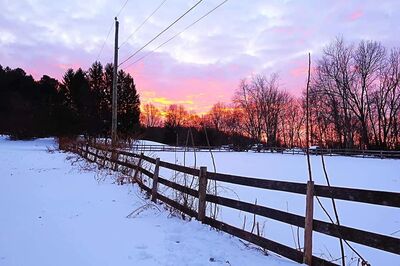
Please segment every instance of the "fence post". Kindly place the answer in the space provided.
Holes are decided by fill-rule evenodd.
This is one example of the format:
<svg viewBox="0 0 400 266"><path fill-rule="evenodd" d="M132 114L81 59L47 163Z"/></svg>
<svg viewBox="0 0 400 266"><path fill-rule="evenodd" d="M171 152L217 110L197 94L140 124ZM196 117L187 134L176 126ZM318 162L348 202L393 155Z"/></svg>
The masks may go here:
<svg viewBox="0 0 400 266"><path fill-rule="evenodd" d="M88 159L88 143L86 142L85 148L85 152L83 157L87 159Z"/></svg>
<svg viewBox="0 0 400 266"><path fill-rule="evenodd" d="M199 184L198 207L198 220L202 222L204 222L206 207L206 198L207 178L207 167L200 167L199 180Z"/></svg>
<svg viewBox="0 0 400 266"><path fill-rule="evenodd" d="M303 262L308 265L312 265L312 247L313 225L313 210L314 188L314 182L312 181L308 181L307 184L306 205L305 225L304 238L304 253Z"/></svg>
<svg viewBox="0 0 400 266"><path fill-rule="evenodd" d="M79 143L76 143L75 148L76 146L76 152L80 155L82 155L82 149L81 151L82 147L81 149L81 143L77 142Z"/></svg>
<svg viewBox="0 0 400 266"><path fill-rule="evenodd" d="M85 152L84 154L85 148L83 141L81 144L81 152L80 154L83 158L84 156Z"/></svg>
<svg viewBox="0 0 400 266"><path fill-rule="evenodd" d="M142 159L144 154L142 152L141 155L139 159L139 161L136 167L133 179L133 181L136 181L137 180L137 176L139 171L140 166L141 168Z"/></svg>
<svg viewBox="0 0 400 266"><path fill-rule="evenodd" d="M156 203L157 199L158 180L159 174L159 170L160 158L157 158L156 161L153 177L153 183L151 196L151 200Z"/></svg>
<svg viewBox="0 0 400 266"><path fill-rule="evenodd" d="M114 142L112 142L111 151L111 158L110 160L111 166L110 168L115 171L116 167L116 161L117 161L119 156L117 155L119 155L117 149L117 147L116 147Z"/></svg>
<svg viewBox="0 0 400 266"><path fill-rule="evenodd" d="M95 148L96 150L94 161L97 165L98 156L98 152L99 152L98 148Z"/></svg>
<svg viewBox="0 0 400 266"><path fill-rule="evenodd" d="M113 168L114 171L117 171L118 169L118 165L117 161L119 160L119 155L121 155L117 152L119 151L115 151L114 155L114 159L113 157L112 159L114 163Z"/></svg>
<svg viewBox="0 0 400 266"><path fill-rule="evenodd" d="M123 171L123 173L127 175L128 176L132 173L131 168L126 168L128 167L124 166ZM125 165L128 164L128 156L124 155L124 161Z"/></svg>
<svg viewBox="0 0 400 266"><path fill-rule="evenodd" d="M108 152L104 150L102 150L102 154L103 158L102 165L103 169L106 165L106 163L108 156Z"/></svg>

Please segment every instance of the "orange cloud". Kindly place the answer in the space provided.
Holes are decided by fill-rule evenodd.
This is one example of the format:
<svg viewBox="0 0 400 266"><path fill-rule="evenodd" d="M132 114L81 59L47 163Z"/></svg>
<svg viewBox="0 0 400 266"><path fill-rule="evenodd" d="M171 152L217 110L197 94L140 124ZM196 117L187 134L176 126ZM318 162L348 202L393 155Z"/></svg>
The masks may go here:
<svg viewBox="0 0 400 266"><path fill-rule="evenodd" d="M226 78L212 77L204 76L206 77L173 78L169 77L167 80L163 77L155 79L145 70L142 72L137 72L133 73L142 104L151 103L161 110L165 107L172 104L178 104L183 105L187 110L201 115L209 111L210 107L215 103L219 101L229 101L237 84L237 80L227 80Z"/></svg>
<svg viewBox="0 0 400 266"><path fill-rule="evenodd" d="M176 100L168 99L164 97L157 97L153 98L150 98L151 102L156 103L163 104L163 105L180 104L187 104L192 105L194 104L192 100Z"/></svg>

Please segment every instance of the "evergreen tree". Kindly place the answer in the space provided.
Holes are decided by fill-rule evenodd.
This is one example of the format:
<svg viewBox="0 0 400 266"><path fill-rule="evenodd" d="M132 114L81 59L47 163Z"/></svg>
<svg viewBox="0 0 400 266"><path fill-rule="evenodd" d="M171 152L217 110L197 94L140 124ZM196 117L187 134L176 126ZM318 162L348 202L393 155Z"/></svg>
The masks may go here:
<svg viewBox="0 0 400 266"><path fill-rule="evenodd" d="M110 135L111 121L111 111L113 67L110 63L103 68L100 62L95 62L87 72L80 68L76 70L68 69L65 73L61 83L45 74L38 82L21 69L3 68L0 64L0 134L8 134L18 138L25 138L55 135L67 135L82 134L95 136L100 135ZM140 109L139 108L140 102L133 79L129 74L120 70L118 88L119 94L119 124L118 128L120 133L125 135L134 133L136 128L139 124Z"/></svg>
<svg viewBox="0 0 400 266"><path fill-rule="evenodd" d="M137 93L133 78L122 70L120 70L118 74L118 87L117 85L118 93L118 127L119 131L123 134L129 135L134 133L135 129L139 129L140 103L139 96Z"/></svg>

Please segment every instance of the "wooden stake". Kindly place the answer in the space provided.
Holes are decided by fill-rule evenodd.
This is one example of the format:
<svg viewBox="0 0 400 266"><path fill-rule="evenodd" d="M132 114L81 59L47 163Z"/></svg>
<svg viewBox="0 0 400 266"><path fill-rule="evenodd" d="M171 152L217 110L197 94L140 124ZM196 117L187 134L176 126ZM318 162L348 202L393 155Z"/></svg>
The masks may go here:
<svg viewBox="0 0 400 266"><path fill-rule="evenodd" d="M96 148L96 151L94 160L97 164L99 150Z"/></svg>
<svg viewBox="0 0 400 266"><path fill-rule="evenodd" d="M198 220L202 222L204 221L206 208L206 198L207 178L207 167L200 167L199 180L199 195L198 200L199 198L198 209Z"/></svg>
<svg viewBox="0 0 400 266"><path fill-rule="evenodd" d="M116 171L118 170L118 165L117 161L119 160L119 156L120 154L116 151L114 151L113 156L114 154L114 158L111 159L114 161L113 170Z"/></svg>
<svg viewBox="0 0 400 266"><path fill-rule="evenodd" d="M85 149L84 158L88 159L88 144L86 141Z"/></svg>
<svg viewBox="0 0 400 266"><path fill-rule="evenodd" d="M138 165L136 167L133 179L133 182L132 183L136 181L137 183L138 177L139 169L141 166L142 161L143 153L141 153L141 157L139 159Z"/></svg>
<svg viewBox="0 0 400 266"><path fill-rule="evenodd" d="M160 158L157 158L156 161L154 173L153 178L153 182L152 191L151 200L156 203L157 199L158 182L159 170Z"/></svg>
<svg viewBox="0 0 400 266"><path fill-rule="evenodd" d="M103 150L102 151L103 158L102 167L104 168L106 164L108 154L109 153Z"/></svg>
<svg viewBox="0 0 400 266"><path fill-rule="evenodd" d="M312 265L312 246L313 224L313 209L314 187L314 182L312 181L308 181L307 184L306 205L305 225L304 240L304 253L303 262L308 265Z"/></svg>

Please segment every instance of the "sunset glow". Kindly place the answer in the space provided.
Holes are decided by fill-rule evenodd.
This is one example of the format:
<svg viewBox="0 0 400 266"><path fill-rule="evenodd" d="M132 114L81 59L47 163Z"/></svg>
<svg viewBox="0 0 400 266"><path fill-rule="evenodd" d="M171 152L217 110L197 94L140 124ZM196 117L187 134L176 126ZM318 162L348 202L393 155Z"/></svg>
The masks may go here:
<svg viewBox="0 0 400 266"><path fill-rule="evenodd" d="M217 5L219 1L205 1L189 15L130 61L122 65L134 78L142 103L152 103L161 109L171 104L182 104L190 111L205 113L217 102L229 102L241 80L257 73L279 73L281 86L291 93L299 95L305 84L307 68L307 53L311 52L314 60L318 59L324 46L337 36L341 36L350 42L357 42L362 39L373 39L381 42L388 47L393 47L400 32L398 25L399 19L394 11L400 9L399 1L384 1L376 5L375 1L304 1L254 1L250 2L230 0L214 13L141 61L131 66L129 64L152 50ZM0 22L0 65L23 68L37 80L45 73L60 80L68 68L79 68L88 69L96 59L115 15L125 1L112 2L99 0L81 1L70 1L62 6L53 1L0 1L2 15ZM119 57L121 62L165 27L191 5L193 1L186 2L170 0L121 48ZM152 11L160 3L156 1L134 2L130 1L119 16L120 26L120 44L124 41ZM113 28L98 59L104 64L112 61L113 49Z"/></svg>
<svg viewBox="0 0 400 266"><path fill-rule="evenodd" d="M14 266L159 265L267 265L271 266L310 265L400 265L400 43L400 0L251 0L115 0L0 0L0 157L0 206L6 211L0 221L0 265Z"/></svg>

